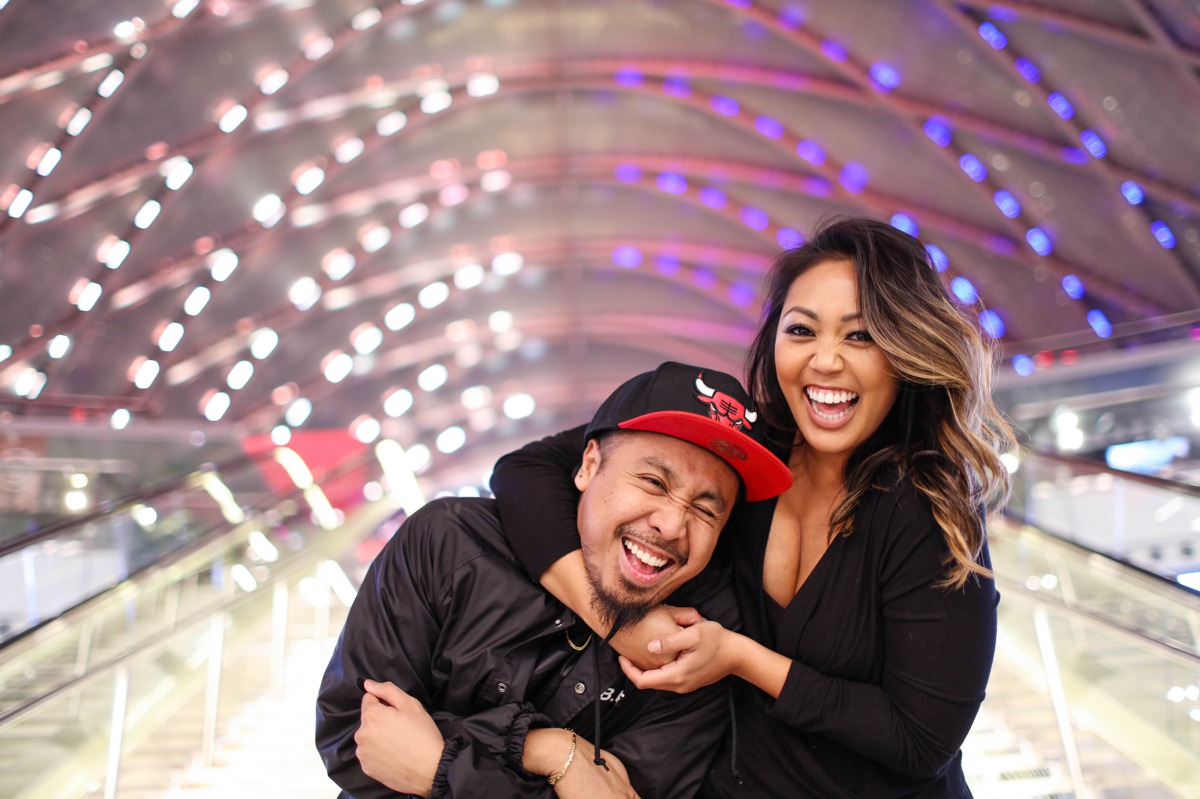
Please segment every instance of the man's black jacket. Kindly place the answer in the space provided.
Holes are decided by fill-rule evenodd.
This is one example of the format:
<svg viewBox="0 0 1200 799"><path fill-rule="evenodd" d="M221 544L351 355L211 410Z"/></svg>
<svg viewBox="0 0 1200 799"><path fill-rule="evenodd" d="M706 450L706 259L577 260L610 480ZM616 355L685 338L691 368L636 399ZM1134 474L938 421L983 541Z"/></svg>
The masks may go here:
<svg viewBox="0 0 1200 799"><path fill-rule="evenodd" d="M432 797L555 796L544 777L528 775L521 767L525 736L533 727L569 725L587 717L589 725L576 731L592 741L591 711L599 691L603 746L626 764L633 786L644 799L691 796L697 792L728 721L724 682L684 695L635 689L620 671L615 652L603 645L598 660L590 649L601 646L598 635L581 655L566 646L567 630L578 646L590 633L570 611L528 578L509 553L492 500L444 499L426 505L403 524L370 567L326 671L317 702L317 745L331 778L354 799L397 795L361 772L354 750L363 692L357 685L360 678L393 682L420 701L435 719L446 742ZM688 584L686 600L707 617L736 626L736 602L719 572L711 568ZM590 752L580 751L572 768L594 768Z"/></svg>

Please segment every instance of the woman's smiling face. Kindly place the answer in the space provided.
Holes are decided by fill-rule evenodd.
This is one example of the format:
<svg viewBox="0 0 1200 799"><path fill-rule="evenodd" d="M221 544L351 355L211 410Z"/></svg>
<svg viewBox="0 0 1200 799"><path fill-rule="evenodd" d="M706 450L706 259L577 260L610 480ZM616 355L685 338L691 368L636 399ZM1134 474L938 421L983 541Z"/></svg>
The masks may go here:
<svg viewBox="0 0 1200 799"><path fill-rule="evenodd" d="M898 395L898 379L884 352L873 341L867 330L859 308L857 279L853 265L847 260L828 260L812 266L793 281L783 305L775 342L775 365L779 383L804 442L817 453L847 457L880 427Z"/></svg>

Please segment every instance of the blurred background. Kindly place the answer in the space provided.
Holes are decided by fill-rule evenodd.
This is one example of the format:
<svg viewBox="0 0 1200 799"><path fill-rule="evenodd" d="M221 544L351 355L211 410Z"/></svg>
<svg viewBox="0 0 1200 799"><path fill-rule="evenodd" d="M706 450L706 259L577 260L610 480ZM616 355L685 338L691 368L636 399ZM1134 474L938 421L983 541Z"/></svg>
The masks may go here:
<svg viewBox="0 0 1200 799"><path fill-rule="evenodd" d="M581 422L622 379L670 358L739 373L760 314L762 275L771 258L833 214L871 215L919 237L949 288L1001 352L994 395L1022 432L1024 448L1008 456L1018 486L1008 513L992 522L992 545L1003 596L1000 649L988 700L964 751L977 797L1200 797L1200 137L1200 3L1176 0L167 0L0 0L0 795L18 797L259 795L334 796L311 743L314 688L363 569L404 514L435 495L487 496L491 464L519 444Z"/></svg>

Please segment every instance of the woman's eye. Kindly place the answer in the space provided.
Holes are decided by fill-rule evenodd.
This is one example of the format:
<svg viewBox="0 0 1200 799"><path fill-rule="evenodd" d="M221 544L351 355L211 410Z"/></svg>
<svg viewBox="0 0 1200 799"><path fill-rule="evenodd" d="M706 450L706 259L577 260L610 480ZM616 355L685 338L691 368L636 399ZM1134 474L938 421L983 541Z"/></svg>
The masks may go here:
<svg viewBox="0 0 1200 799"><path fill-rule="evenodd" d="M805 325L799 324L788 325L785 332L794 336L810 336L814 334L811 328Z"/></svg>
<svg viewBox="0 0 1200 799"><path fill-rule="evenodd" d="M871 337L870 333L864 330L858 330L849 334L848 339L855 341L867 343L873 342L873 338Z"/></svg>

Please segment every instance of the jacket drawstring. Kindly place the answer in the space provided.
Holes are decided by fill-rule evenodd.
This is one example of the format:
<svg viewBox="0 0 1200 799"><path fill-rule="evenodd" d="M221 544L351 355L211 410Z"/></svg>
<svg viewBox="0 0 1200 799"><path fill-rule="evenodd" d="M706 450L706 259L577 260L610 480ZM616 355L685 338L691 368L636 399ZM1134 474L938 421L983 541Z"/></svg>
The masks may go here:
<svg viewBox="0 0 1200 799"><path fill-rule="evenodd" d="M730 718L731 751L730 758L730 768L732 776L739 786L743 783L742 775L737 768L737 730L736 707L733 684L730 682L727 694Z"/></svg>
<svg viewBox="0 0 1200 799"><path fill-rule="evenodd" d="M594 765L601 766L608 772L610 770L601 754L601 705L601 687L598 682L594 692L594 734L593 738L594 754ZM598 679L600 674L599 648L607 643L607 638L598 643L593 649L594 670Z"/></svg>

